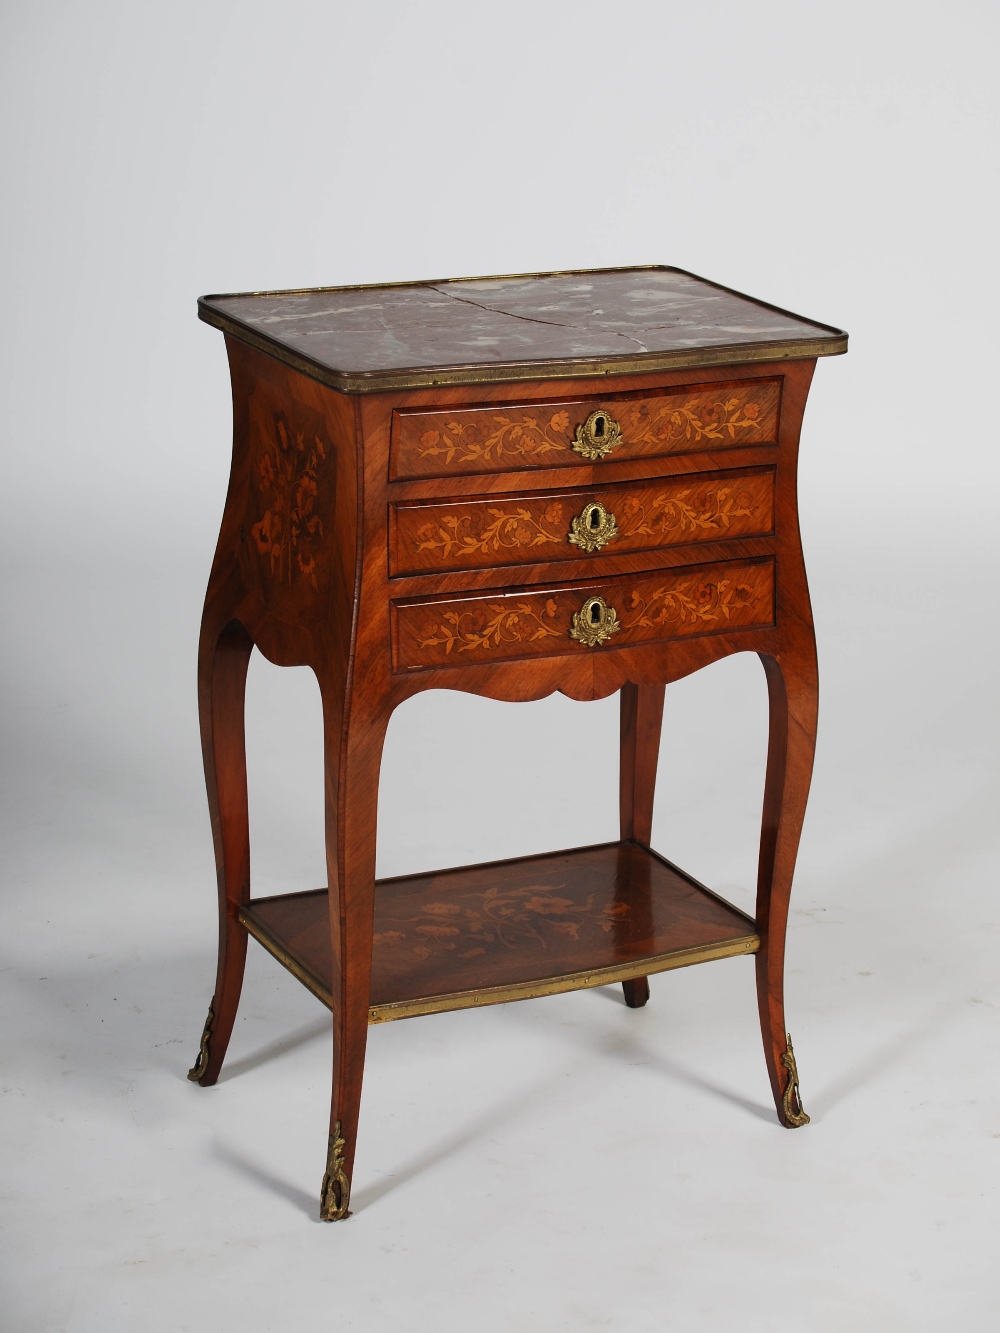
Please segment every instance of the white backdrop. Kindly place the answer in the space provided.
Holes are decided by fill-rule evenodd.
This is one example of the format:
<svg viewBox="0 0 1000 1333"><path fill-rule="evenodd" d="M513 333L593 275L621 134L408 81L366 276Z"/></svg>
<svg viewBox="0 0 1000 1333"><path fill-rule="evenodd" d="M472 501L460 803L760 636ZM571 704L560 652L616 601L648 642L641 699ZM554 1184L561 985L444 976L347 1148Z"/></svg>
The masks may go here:
<svg viewBox="0 0 1000 1333"><path fill-rule="evenodd" d="M998 1163L996 819L997 154L997 7L983 3L507 3L127 3L6 0L0 21L2 135L3 621L4 828L2 961L5 1304L14 1330L281 1330L321 1319L364 1331L752 1330L994 1329ZM227 483L230 404L222 338L194 318L198 293L651 262L675 264L851 332L851 354L819 365L804 429L800 504L822 655L821 740L790 925L788 1003L811 1127L793 1136L776 1128L759 1047L750 962L734 961L655 978L650 1006L631 1014L611 989L372 1030L351 1222L314 1226L325 1139L329 1053L324 1011L278 966L254 950L227 1073L210 1092L186 1084L214 975L214 873L198 751L193 669L200 605ZM617 701L512 706L439 692L414 699L392 719L379 807L381 874L613 838ZM737 657L670 689L653 837L658 848L744 906L751 903L766 717L758 664ZM261 893L322 883L318 694L309 676L255 660L249 688L255 883ZM605 727L609 775L590 784L567 761L581 717Z"/></svg>

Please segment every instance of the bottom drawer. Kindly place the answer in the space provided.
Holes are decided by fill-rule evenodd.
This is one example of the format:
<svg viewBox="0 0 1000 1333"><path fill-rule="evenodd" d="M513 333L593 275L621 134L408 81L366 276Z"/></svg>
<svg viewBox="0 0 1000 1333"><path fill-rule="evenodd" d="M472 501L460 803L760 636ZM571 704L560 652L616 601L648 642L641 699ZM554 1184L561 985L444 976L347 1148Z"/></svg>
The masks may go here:
<svg viewBox="0 0 1000 1333"><path fill-rule="evenodd" d="M592 651L774 625L774 560L767 559L707 564L567 585L560 584L517 591L396 602L392 604L393 669L397 672Z"/></svg>

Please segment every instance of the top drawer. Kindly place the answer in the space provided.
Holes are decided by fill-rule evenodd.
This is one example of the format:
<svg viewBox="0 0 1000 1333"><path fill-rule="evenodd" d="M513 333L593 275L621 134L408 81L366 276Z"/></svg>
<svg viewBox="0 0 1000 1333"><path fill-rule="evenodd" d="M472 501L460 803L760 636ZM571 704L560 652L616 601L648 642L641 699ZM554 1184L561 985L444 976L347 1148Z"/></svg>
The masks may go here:
<svg viewBox="0 0 1000 1333"><path fill-rule="evenodd" d="M602 460L623 461L638 458L776 443L781 379L757 379L673 388L631 396L562 400L507 406L493 404L469 408L398 410L392 414L391 478L395 480L590 465Z"/></svg>

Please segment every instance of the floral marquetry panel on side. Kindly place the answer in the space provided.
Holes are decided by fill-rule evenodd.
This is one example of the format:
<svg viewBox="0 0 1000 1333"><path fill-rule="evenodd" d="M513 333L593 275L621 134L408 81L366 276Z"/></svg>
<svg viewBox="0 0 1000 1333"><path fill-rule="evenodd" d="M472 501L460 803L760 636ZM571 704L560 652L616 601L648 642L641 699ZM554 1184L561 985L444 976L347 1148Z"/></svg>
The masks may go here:
<svg viewBox="0 0 1000 1333"><path fill-rule="evenodd" d="M770 443L777 439L780 381L753 380L744 382L685 387L640 397L506 407L492 406L444 411L399 411L393 425L392 475L397 478L497 472L588 464L588 456L573 448L578 435L597 407L620 428L620 440L605 459L616 460Z"/></svg>
<svg viewBox="0 0 1000 1333"><path fill-rule="evenodd" d="M405 574L577 558L588 546L580 540L580 518L586 506L598 501L614 520L612 535L602 539L596 549L612 554L730 538L770 534L774 523L774 475L771 469L665 479L652 483L568 492L476 499L433 505L400 505L396 507L391 572Z"/></svg>
<svg viewBox="0 0 1000 1333"><path fill-rule="evenodd" d="M289 609L313 605L329 586L332 543L329 531L334 510L336 461L326 422L318 413L286 397L279 397L267 382L259 382L250 401L250 458L249 481L241 534L241 561L247 580L265 605L289 615Z"/></svg>
<svg viewBox="0 0 1000 1333"><path fill-rule="evenodd" d="M774 618L774 565L770 558L756 561L730 562L627 576L618 579L516 593L449 598L431 602L399 602L394 605L394 668L398 671L607 650L630 645L772 625ZM574 636L574 619L597 593L615 615L617 627L609 644L589 646Z"/></svg>

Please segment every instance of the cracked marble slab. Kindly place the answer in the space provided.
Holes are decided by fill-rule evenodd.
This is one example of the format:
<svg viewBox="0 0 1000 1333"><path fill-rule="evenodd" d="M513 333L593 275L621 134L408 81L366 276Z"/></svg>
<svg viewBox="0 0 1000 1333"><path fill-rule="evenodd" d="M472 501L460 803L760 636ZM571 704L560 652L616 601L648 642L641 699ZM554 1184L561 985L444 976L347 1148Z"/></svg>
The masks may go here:
<svg viewBox="0 0 1000 1333"><path fill-rule="evenodd" d="M205 297L200 304L202 317L240 335L241 328L337 375L358 376L482 367L525 366L540 362L590 363L626 357L631 361L714 348L844 340L839 330L788 314L679 270L657 268L450 281L402 286Z"/></svg>

